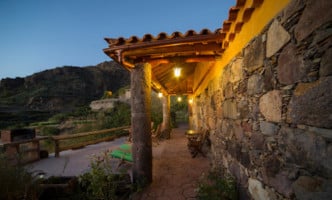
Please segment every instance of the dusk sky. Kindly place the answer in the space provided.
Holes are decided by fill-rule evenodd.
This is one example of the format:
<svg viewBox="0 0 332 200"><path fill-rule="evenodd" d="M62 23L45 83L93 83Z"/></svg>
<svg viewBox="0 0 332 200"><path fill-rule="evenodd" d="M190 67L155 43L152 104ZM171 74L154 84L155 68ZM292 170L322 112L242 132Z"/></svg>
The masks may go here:
<svg viewBox="0 0 332 200"><path fill-rule="evenodd" d="M25 76L48 69L64 66L83 66L94 65L111 59L104 54L102 50L108 46L104 40L105 36L111 38L136 36L141 37L146 33L150 33L155 36L162 32L170 34L175 31L185 32L192 29L199 33L202 29L207 28L213 31L222 26L223 21L227 19L230 7L235 5L236 0L170 0L166 1L154 0L0 0L0 79L7 77L13 78Z"/></svg>

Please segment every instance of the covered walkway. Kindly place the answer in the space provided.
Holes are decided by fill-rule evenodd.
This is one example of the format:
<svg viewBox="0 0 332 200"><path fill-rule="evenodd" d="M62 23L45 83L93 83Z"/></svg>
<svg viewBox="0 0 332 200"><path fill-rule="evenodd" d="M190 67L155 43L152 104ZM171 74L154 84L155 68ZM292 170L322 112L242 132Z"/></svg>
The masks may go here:
<svg viewBox="0 0 332 200"><path fill-rule="evenodd" d="M193 199L197 196L195 189L197 189L197 182L203 173L207 173L210 168L209 159L200 155L192 159L187 147L187 140L185 136L185 132L188 128L188 124L180 124L178 128L173 129L171 133L171 139L162 141L157 145L153 144L153 182L141 192L135 195L133 199L135 200L164 199L180 200ZM52 153L49 158L38 161L27 166L31 171L40 170L46 172L46 176L77 176L87 171L89 168L91 158L95 155L101 154L106 151L114 149L127 140L125 137L113 141L90 145L82 149L72 150L61 152L61 156L56 158ZM118 165L118 162L114 160L114 165Z"/></svg>

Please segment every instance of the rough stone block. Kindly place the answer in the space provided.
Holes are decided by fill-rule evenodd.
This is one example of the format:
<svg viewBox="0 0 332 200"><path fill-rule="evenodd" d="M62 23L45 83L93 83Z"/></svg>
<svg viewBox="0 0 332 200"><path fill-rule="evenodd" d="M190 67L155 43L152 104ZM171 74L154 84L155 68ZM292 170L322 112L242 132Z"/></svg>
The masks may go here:
<svg viewBox="0 0 332 200"><path fill-rule="evenodd" d="M288 173L285 171L281 171L281 172L272 177L269 177L269 186L270 186L276 189L276 191L285 196L289 198L293 195L293 191L291 185L292 185L292 181L288 178Z"/></svg>
<svg viewBox="0 0 332 200"><path fill-rule="evenodd" d="M287 23L287 21L289 21L291 17L295 15L296 17L296 13L297 13L301 10L302 10L305 5L302 0L292 0L282 12L281 19L282 24Z"/></svg>
<svg viewBox="0 0 332 200"><path fill-rule="evenodd" d="M267 91L272 90L274 88L276 88L277 82L277 80L274 74L273 68L274 70L274 63L273 65L272 61L266 61L264 64L264 75L263 73L264 79L264 86Z"/></svg>
<svg viewBox="0 0 332 200"><path fill-rule="evenodd" d="M262 38L262 36L259 36L255 38L248 47L246 47L244 51L244 56L245 54L243 61L245 69L247 69L247 71L251 72L263 66L265 48Z"/></svg>
<svg viewBox="0 0 332 200"><path fill-rule="evenodd" d="M266 157L263 162L263 174L266 178L268 183L268 181L269 177L273 177L279 172L281 165L281 163L279 159L274 155L269 155L271 156Z"/></svg>
<svg viewBox="0 0 332 200"><path fill-rule="evenodd" d="M332 94L331 89L332 81L332 77L327 77L311 83L300 83L296 88L290 102L288 106L287 121L291 123L298 124L304 124L319 127L328 128L332 128L332 119L331 115L332 111Z"/></svg>
<svg viewBox="0 0 332 200"><path fill-rule="evenodd" d="M299 129L294 129L286 127L282 127L279 132L280 137L279 141L280 151L283 152L284 158L289 163L294 163L305 168L310 171L319 174L329 177L331 177L332 173L332 167L328 165L332 162L330 148L324 139L308 131Z"/></svg>
<svg viewBox="0 0 332 200"><path fill-rule="evenodd" d="M231 72L230 67L231 69L231 64L229 64L223 69L222 74L220 80L220 84L221 88L225 88L228 83L230 82Z"/></svg>
<svg viewBox="0 0 332 200"><path fill-rule="evenodd" d="M243 100L240 101L237 106L238 106L238 113L241 119L242 118L248 118L249 112L249 110L248 101L247 101L243 99Z"/></svg>
<svg viewBox="0 0 332 200"><path fill-rule="evenodd" d="M244 136L243 130L241 126L242 125L234 124L234 130L235 136L237 140L242 141L242 140Z"/></svg>
<svg viewBox="0 0 332 200"><path fill-rule="evenodd" d="M263 150L264 148L265 143L263 142L265 141L263 135L258 133L253 132L251 136L251 139L250 140L252 145L254 149L259 150Z"/></svg>
<svg viewBox="0 0 332 200"><path fill-rule="evenodd" d="M298 52L295 45L291 43L284 48L281 53L278 60L277 73L279 82L282 84L287 84L285 85L293 84L302 79L306 74L306 72L304 64L302 55L297 53Z"/></svg>
<svg viewBox="0 0 332 200"><path fill-rule="evenodd" d="M244 166L244 167L249 168L250 164L250 158L249 153L245 151L241 151L239 158L240 163Z"/></svg>
<svg viewBox="0 0 332 200"><path fill-rule="evenodd" d="M263 184L259 181L255 179L251 178L249 178L248 183L248 188L251 195L254 200L266 200L270 199L270 198L267 191L263 188Z"/></svg>
<svg viewBox="0 0 332 200"><path fill-rule="evenodd" d="M264 87L264 80L263 76L258 74L253 74L255 75L250 76L248 80L247 89L247 91L248 95L252 95L261 93L263 91Z"/></svg>
<svg viewBox="0 0 332 200"><path fill-rule="evenodd" d="M299 21L294 30L295 36L298 41L300 41L304 39L323 24L324 24L332 19L332 14L331 10L332 6L332 1L322 0L308 0L305 8Z"/></svg>
<svg viewBox="0 0 332 200"><path fill-rule="evenodd" d="M266 51L266 55L267 57L271 57L273 55L278 51L290 40L290 36L288 32L283 28L277 20L274 20L268 30L267 36Z"/></svg>
<svg viewBox="0 0 332 200"><path fill-rule="evenodd" d="M244 132L252 132L252 124L248 122L245 122L245 121L241 123L242 128Z"/></svg>
<svg viewBox="0 0 332 200"><path fill-rule="evenodd" d="M260 129L263 135L267 135L269 136L276 135L279 130L279 126L276 125L272 123L264 121L260 121Z"/></svg>
<svg viewBox="0 0 332 200"><path fill-rule="evenodd" d="M317 177L301 176L292 184L292 190L293 188L296 198L296 199L307 200L315 199L324 200L330 200L332 195L332 180L328 180L321 178Z"/></svg>
<svg viewBox="0 0 332 200"><path fill-rule="evenodd" d="M230 83L228 83L225 88L224 93L225 98L230 98L234 96L233 87L234 86Z"/></svg>
<svg viewBox="0 0 332 200"><path fill-rule="evenodd" d="M260 111L266 119L268 121L276 122L280 122L281 120L282 100L282 98L279 90L274 90L267 93L260 98L259 107Z"/></svg>
<svg viewBox="0 0 332 200"><path fill-rule="evenodd" d="M216 127L216 118L209 117L208 120L209 129L214 130Z"/></svg>
<svg viewBox="0 0 332 200"><path fill-rule="evenodd" d="M236 119L238 116L237 106L235 101L231 100L225 100L222 107L223 113L224 118Z"/></svg>
<svg viewBox="0 0 332 200"><path fill-rule="evenodd" d="M241 147L239 143L234 142L230 140L228 142L227 149L229 153L234 159L239 160L240 158L241 151Z"/></svg>
<svg viewBox="0 0 332 200"><path fill-rule="evenodd" d="M238 58L232 63L231 68L231 74L230 79L229 79L231 83L237 82L238 81L242 79L243 75L243 60L242 58Z"/></svg>
<svg viewBox="0 0 332 200"><path fill-rule="evenodd" d="M325 53L322 58L320 65L319 75L322 76L331 76L332 74L332 48L329 48Z"/></svg>

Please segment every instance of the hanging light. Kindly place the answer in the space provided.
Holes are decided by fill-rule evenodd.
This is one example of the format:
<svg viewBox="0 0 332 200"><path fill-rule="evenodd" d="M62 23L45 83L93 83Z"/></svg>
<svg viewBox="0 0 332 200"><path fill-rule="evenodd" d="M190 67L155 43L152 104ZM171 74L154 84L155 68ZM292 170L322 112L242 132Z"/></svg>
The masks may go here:
<svg viewBox="0 0 332 200"><path fill-rule="evenodd" d="M164 95L160 92L158 94L159 99L160 98Z"/></svg>
<svg viewBox="0 0 332 200"><path fill-rule="evenodd" d="M176 77L180 77L181 73L181 68L176 67L175 69L174 67L174 76Z"/></svg>
<svg viewBox="0 0 332 200"><path fill-rule="evenodd" d="M179 96L177 99L178 102L181 102L182 100L181 96L180 98Z"/></svg>

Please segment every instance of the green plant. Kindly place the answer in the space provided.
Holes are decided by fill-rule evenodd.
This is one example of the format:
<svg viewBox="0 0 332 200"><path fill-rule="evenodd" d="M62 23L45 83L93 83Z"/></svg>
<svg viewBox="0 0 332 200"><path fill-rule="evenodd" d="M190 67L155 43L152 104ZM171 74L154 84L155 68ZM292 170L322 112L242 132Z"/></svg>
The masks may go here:
<svg viewBox="0 0 332 200"><path fill-rule="evenodd" d="M3 153L0 153L0 199L15 200L24 199L29 200L33 200L37 199L39 189L38 186L39 181L37 177L36 177L20 164L11 164Z"/></svg>
<svg viewBox="0 0 332 200"><path fill-rule="evenodd" d="M121 173L123 174L114 174L108 151L105 151L103 155L94 157L91 163L91 170L84 174L79 177L79 182L81 186L85 192L86 199L97 200L110 200L119 199L120 195L122 199L124 196L128 197L131 192L131 183L126 180L127 174ZM119 191L124 188L127 189L127 192L123 192L119 194Z"/></svg>
<svg viewBox="0 0 332 200"><path fill-rule="evenodd" d="M229 174L228 174L223 170L217 170L215 171L211 171L207 176L203 176L203 178L199 181L198 194L198 199L203 200L235 200L237 199L237 195L236 182L234 178Z"/></svg>
<svg viewBox="0 0 332 200"><path fill-rule="evenodd" d="M67 118L68 120L68 114L64 113L60 113L53 115L50 119L49 117L49 121L51 121L55 123L60 123L66 120Z"/></svg>
<svg viewBox="0 0 332 200"><path fill-rule="evenodd" d="M118 89L113 95L113 97L118 97L124 94L125 94L125 93L129 88L130 90L130 85L126 85L128 86L125 86L121 88Z"/></svg>
<svg viewBox="0 0 332 200"><path fill-rule="evenodd" d="M117 102L113 108L105 113L99 114L98 121L100 121L101 122L100 129L104 129L116 127L125 126L130 124L131 118L131 112L130 107L129 105L125 103Z"/></svg>
<svg viewBox="0 0 332 200"><path fill-rule="evenodd" d="M48 126L43 126L43 128L42 126L40 130L41 134L41 135L45 136L49 136L58 135L60 134L60 129L56 127Z"/></svg>

